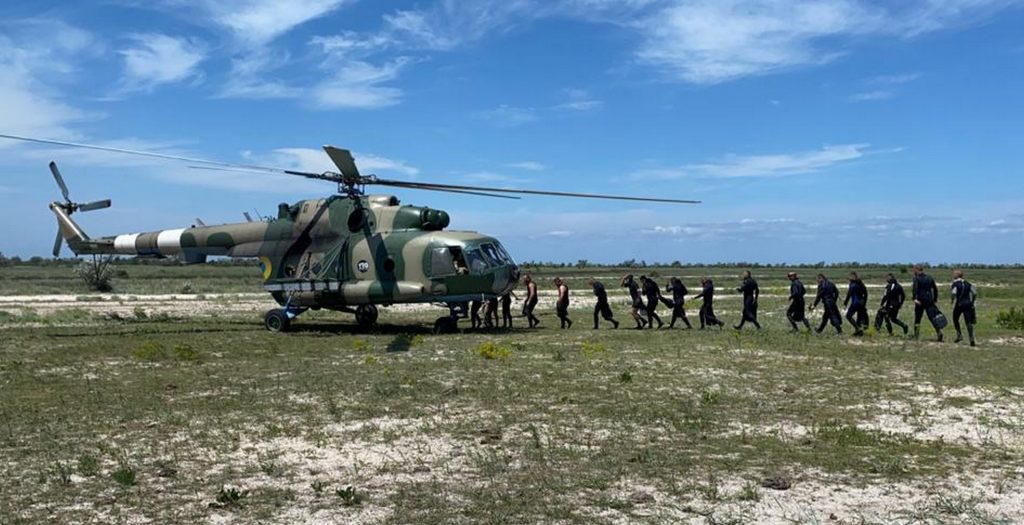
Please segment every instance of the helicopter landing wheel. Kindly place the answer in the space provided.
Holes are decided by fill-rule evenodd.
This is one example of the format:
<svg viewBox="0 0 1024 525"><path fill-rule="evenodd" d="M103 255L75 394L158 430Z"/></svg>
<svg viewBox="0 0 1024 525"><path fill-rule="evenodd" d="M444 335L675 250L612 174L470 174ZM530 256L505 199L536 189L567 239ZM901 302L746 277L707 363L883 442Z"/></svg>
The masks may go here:
<svg viewBox="0 0 1024 525"><path fill-rule="evenodd" d="M361 305L356 310L355 314L357 325L361 328L368 328L375 324L379 315L379 311L375 305Z"/></svg>
<svg viewBox="0 0 1024 525"><path fill-rule="evenodd" d="M273 309L266 312L264 320L265 326L270 332L285 332L289 330L291 321L284 309Z"/></svg>
<svg viewBox="0 0 1024 525"><path fill-rule="evenodd" d="M433 331L435 335L456 333L458 330L457 319L451 316L439 317L435 322Z"/></svg>

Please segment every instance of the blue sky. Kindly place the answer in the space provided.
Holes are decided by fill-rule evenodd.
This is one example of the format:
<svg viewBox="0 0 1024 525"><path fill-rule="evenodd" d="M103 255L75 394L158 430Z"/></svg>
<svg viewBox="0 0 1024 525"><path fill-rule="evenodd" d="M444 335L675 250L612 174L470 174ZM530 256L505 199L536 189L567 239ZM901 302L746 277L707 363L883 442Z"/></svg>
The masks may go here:
<svg viewBox="0 0 1024 525"><path fill-rule="evenodd" d="M509 201L412 191L397 192L404 202L444 208L453 214L453 227L497 235L519 260L816 262L847 261L1021 262L1024 255L1024 31L1024 0L928 0L900 3L860 0L774 1L702 0L511 0L384 2L348 0L169 0L148 2L126 0L97 2L8 1L0 7L0 132L319 171L332 167L318 146L331 144L352 149L362 170L391 178L700 199L698 207L537 198ZM77 216L93 236L185 226L199 217L208 224L239 221L243 211L271 214L279 203L333 192L331 185L279 176L192 170L178 163L0 141L0 252L27 256L48 253L55 226L46 204L59 196L45 165L57 159L77 201L112 197L114 208Z"/></svg>

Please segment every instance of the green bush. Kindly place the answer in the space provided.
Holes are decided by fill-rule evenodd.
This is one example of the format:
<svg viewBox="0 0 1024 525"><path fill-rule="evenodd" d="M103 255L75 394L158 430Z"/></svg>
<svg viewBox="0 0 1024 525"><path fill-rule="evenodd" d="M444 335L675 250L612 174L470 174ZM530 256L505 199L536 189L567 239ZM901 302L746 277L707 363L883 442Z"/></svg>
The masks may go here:
<svg viewBox="0 0 1024 525"><path fill-rule="evenodd" d="M507 347L499 346L493 342L489 341L477 346L476 353L485 359L504 359L510 357L512 354L511 350Z"/></svg>
<svg viewBox="0 0 1024 525"><path fill-rule="evenodd" d="M996 321L997 325L1003 328L1014 330L1024 330L1024 309L1017 309L1016 307L1012 307L1007 311L1000 311L997 315Z"/></svg>

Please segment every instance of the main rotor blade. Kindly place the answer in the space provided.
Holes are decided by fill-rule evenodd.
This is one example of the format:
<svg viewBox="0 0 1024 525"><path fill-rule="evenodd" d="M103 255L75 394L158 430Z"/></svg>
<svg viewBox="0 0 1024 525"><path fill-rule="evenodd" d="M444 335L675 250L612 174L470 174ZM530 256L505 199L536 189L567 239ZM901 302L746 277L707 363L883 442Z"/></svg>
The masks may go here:
<svg viewBox="0 0 1024 525"><path fill-rule="evenodd" d="M230 163L152 152L72 142L4 134L0 134L0 138L29 142L87 149L171 160L175 160L231 168L251 170L264 172L281 173L295 175L310 176L321 175L287 170L282 168L243 164Z"/></svg>
<svg viewBox="0 0 1024 525"><path fill-rule="evenodd" d="M49 167L59 187L66 202L70 202L69 191L57 166L55 161L51 161L49 164Z"/></svg>
<svg viewBox="0 0 1024 525"><path fill-rule="evenodd" d="M532 190L510 189L487 187L430 183L414 183L421 189L450 190L485 192L494 192L520 194L599 199L666 203L687 204L698 204L702 201L673 199L627 196L568 192ZM411 184L401 181L396 181L384 179L378 179L367 183L397 186Z"/></svg>
<svg viewBox="0 0 1024 525"><path fill-rule="evenodd" d="M323 149L342 174L350 178L358 178L361 176L355 163L354 159L349 150L328 145L324 145Z"/></svg>
<svg viewBox="0 0 1024 525"><path fill-rule="evenodd" d="M332 182L340 182L340 178L336 174L330 173L315 173L281 169L277 171L267 171L274 169L270 168L256 170L250 167L240 166L221 167L217 166L193 166L191 165L187 168L200 170L223 171L241 173L276 173L300 176L313 179L324 180Z"/></svg>
<svg viewBox="0 0 1024 525"><path fill-rule="evenodd" d="M505 195L466 190L444 189L432 187L428 185L423 185L416 183L407 183L395 181L390 181L382 183L378 181L373 183L381 185L410 189L441 192L464 194L479 196L517 200L521 200L520 197Z"/></svg>
<svg viewBox="0 0 1024 525"><path fill-rule="evenodd" d="M63 239L62 235L59 229L58 229L55 240L52 253L55 258L59 256L62 245Z"/></svg>
<svg viewBox="0 0 1024 525"><path fill-rule="evenodd" d="M78 210L83 212L107 208L111 206L112 203L110 199L106 199L102 200L96 201L78 205Z"/></svg>

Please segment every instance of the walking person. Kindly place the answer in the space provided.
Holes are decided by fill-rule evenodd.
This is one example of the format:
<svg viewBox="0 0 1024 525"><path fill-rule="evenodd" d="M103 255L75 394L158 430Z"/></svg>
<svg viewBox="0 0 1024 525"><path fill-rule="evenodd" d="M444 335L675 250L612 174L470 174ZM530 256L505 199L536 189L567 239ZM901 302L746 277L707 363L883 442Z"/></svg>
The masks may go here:
<svg viewBox="0 0 1024 525"><path fill-rule="evenodd" d="M652 279L642 275L640 279L643 293L646 300L645 306L647 314L647 328L654 328L654 321L658 324L657 328L660 329L663 327L663 322L656 312L661 299L660 290L656 282Z"/></svg>
<svg viewBox="0 0 1024 525"><path fill-rule="evenodd" d="M721 329L726 324L717 318L714 312L714 285L713 281L710 277L704 276L701 280L702 289L701 293L696 296L695 299L703 299L699 312L700 329L703 330L706 326L710 327L717 326Z"/></svg>
<svg viewBox="0 0 1024 525"><path fill-rule="evenodd" d="M500 296L500 301L502 313L502 328L512 329L513 325L513 317L511 313L511 303L514 298L516 298L515 294L511 290Z"/></svg>
<svg viewBox="0 0 1024 525"><path fill-rule="evenodd" d="M806 327L808 332L812 331L810 323L806 317L806 301L805 303L806 288L799 279L796 272L789 272L787 276L791 283L789 299L790 303L786 313L787 318L790 323L794 333L799 332L798 323L802 323Z"/></svg>
<svg viewBox="0 0 1024 525"><path fill-rule="evenodd" d="M811 308L812 312L822 302L824 306L824 311L820 325L815 331L822 334L827 324L831 323L836 330L838 334L842 334L842 317L838 305L839 290L824 274L820 273L817 276L818 285L815 301Z"/></svg>
<svg viewBox="0 0 1024 525"><path fill-rule="evenodd" d="M757 316L759 293L759 288L757 282L753 279L749 270L745 270L741 275L743 280L740 286L736 290L743 294L743 306L741 322L733 328L740 331L746 322L750 322L755 326L757 330L761 330L762 328L758 321Z"/></svg>
<svg viewBox="0 0 1024 525"><path fill-rule="evenodd" d="M614 317L608 301L607 291L602 283L591 276L588 281L592 287L596 300L597 298L593 314L593 327L595 330L599 328L599 316L605 320L612 323L615 329L619 328L619 323Z"/></svg>
<svg viewBox="0 0 1024 525"><path fill-rule="evenodd" d="M470 310L471 318L471 328L475 329L482 327L483 321L480 315L480 311L483 304L482 300L474 300L471 304Z"/></svg>
<svg viewBox="0 0 1024 525"><path fill-rule="evenodd" d="M914 339L918 339L920 335L920 325L922 317L926 315L935 330L938 342L942 342L944 338L942 330L947 325L947 320L937 306L938 294L938 288L933 278L925 273L922 265L918 264L913 267L914 278L912 288L912 296L915 306Z"/></svg>
<svg viewBox="0 0 1024 525"><path fill-rule="evenodd" d="M632 274L628 274L622 278L621 286L627 287L631 302L631 315L634 319L636 323L636 329L642 329L646 325L646 321L640 313L643 305L643 300L639 285L634 278Z"/></svg>
<svg viewBox="0 0 1024 525"><path fill-rule="evenodd" d="M953 322L957 334L954 342L958 343L963 340L960 321L962 316L968 333L970 347L976 346L975 336L976 312L975 304L976 298L976 293L972 284L964 279L964 274L962 270L955 270L953 274L953 281L951 286L953 305Z"/></svg>
<svg viewBox="0 0 1024 525"><path fill-rule="evenodd" d="M538 295L537 284L533 281L531 276L528 274L524 276L523 281L526 287L526 296L524 300L523 311L523 316L527 317L529 328L534 328L540 325L540 319L534 315L534 310L538 302Z"/></svg>
<svg viewBox="0 0 1024 525"><path fill-rule="evenodd" d="M685 296L689 293L686 287L679 278L674 277L670 279L665 291L672 293L671 305L672 309L672 317L668 328L674 328L677 319L681 319L687 329L692 329L692 325L688 319L684 308Z"/></svg>
<svg viewBox="0 0 1024 525"><path fill-rule="evenodd" d="M898 318L899 312L905 301L906 296L903 288L893 273L887 273L887 282L882 299L880 304L880 308L876 315L875 328L877 332L881 332L883 321L889 335L893 335L893 330L892 325L895 324L902 328L904 336L908 334L909 329L907 324L904 323Z"/></svg>
<svg viewBox="0 0 1024 525"><path fill-rule="evenodd" d="M865 330L870 324L867 308L868 294L867 288L856 272L850 272L848 278L849 282L848 289L844 302L844 306L847 307L846 318L854 327L854 335L859 336L863 335Z"/></svg>
<svg viewBox="0 0 1024 525"><path fill-rule="evenodd" d="M568 316L568 310L570 302L569 295L569 288L561 277L556 277L553 282L556 285L558 294L556 302L556 315L560 320L562 329L570 329L573 322Z"/></svg>
<svg viewBox="0 0 1024 525"><path fill-rule="evenodd" d="M487 299L484 317L484 323L487 328L495 328L498 323L498 306L499 298L497 296Z"/></svg>

